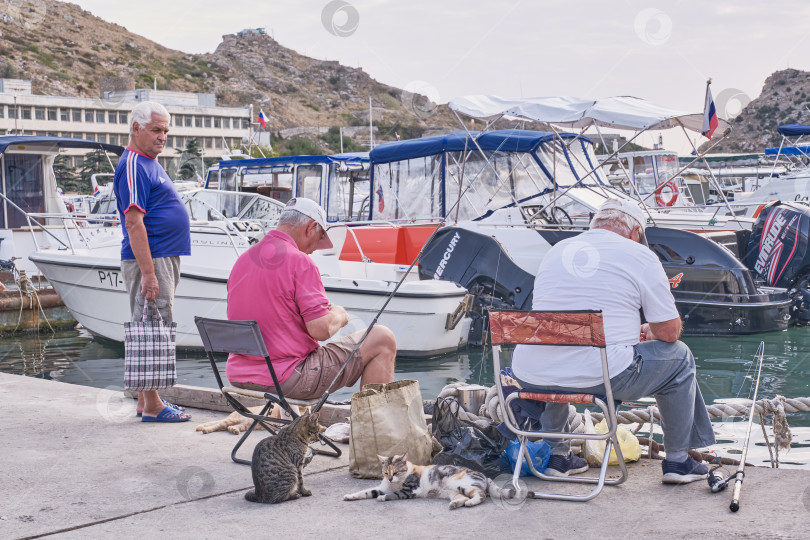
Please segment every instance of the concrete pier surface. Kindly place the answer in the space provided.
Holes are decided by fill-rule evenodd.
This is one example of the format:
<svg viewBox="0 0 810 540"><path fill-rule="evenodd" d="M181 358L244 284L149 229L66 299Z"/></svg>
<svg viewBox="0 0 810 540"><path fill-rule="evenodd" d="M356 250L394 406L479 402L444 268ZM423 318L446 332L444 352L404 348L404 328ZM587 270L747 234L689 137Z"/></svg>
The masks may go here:
<svg viewBox="0 0 810 540"><path fill-rule="evenodd" d="M529 500L508 505L491 499L476 507L448 511L448 501L432 499L380 502L373 500L343 502L342 495L376 485L378 481L353 479L348 472L348 445L340 459L317 456L305 470L305 484L313 496L272 506L245 502L244 494L252 485L250 467L233 463L229 454L238 437L225 431L204 435L194 430L197 424L225 417L225 413L190 409L192 421L179 424L145 424L135 419L135 403L119 390L105 390L0 373L0 457L0 538L54 537L59 538L263 538L292 539L327 538L644 538L808 538L810 534L810 470L747 468L739 513L729 512L730 489L713 495L704 481L682 486L661 485L660 462L645 460L630 465L630 479L620 487L606 487L597 498L587 503ZM566 487L533 479L528 482L531 489ZM246 458L264 433L259 431L244 445Z"/></svg>

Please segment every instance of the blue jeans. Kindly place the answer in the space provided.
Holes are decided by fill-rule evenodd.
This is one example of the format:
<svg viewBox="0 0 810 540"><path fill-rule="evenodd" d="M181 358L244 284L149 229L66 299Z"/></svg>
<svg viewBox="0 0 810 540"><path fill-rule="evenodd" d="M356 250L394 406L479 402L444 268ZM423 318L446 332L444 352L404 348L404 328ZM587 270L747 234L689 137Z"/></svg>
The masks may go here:
<svg viewBox="0 0 810 540"><path fill-rule="evenodd" d="M652 395L656 400L660 413L665 447L668 453L709 446L715 443L715 437L702 395L697 384L694 358L689 348L679 340L673 343L654 340L640 343L634 346L634 358L630 366L610 380L615 400L635 400ZM562 431L568 429L568 404L547 403L540 419L543 429L549 431ZM605 395L604 383L590 388L542 388L543 392L557 390ZM553 454L567 455L570 450L570 441L548 439ZM520 381L524 388L532 386Z"/></svg>

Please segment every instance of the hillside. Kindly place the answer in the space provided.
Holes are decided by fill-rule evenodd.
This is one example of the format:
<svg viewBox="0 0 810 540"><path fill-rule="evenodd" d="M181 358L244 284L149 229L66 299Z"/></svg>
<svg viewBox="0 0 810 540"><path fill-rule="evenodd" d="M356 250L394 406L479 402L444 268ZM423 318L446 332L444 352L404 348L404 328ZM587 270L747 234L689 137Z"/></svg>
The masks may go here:
<svg viewBox="0 0 810 540"><path fill-rule="evenodd" d="M778 125L794 123L810 123L810 73L793 69L786 69L774 73L767 78L760 94L745 107L738 116L731 120L732 131L720 144L713 148L711 152L762 152L766 147L779 146L781 138L777 131ZM717 103L718 114L722 115L725 104Z"/></svg>
<svg viewBox="0 0 810 540"><path fill-rule="evenodd" d="M337 62L312 59L282 46L266 34L227 35L212 54L192 55L170 49L130 32L126 28L103 20L73 4L49 0L27 2L0 0L0 77L31 79L34 93L96 98L101 96L100 80L107 77L131 78L139 88L156 86L160 89L216 94L219 106L240 106L254 104L256 114L261 107L269 118L272 130L301 126L345 126L366 124L368 120L368 102L371 95L377 125L382 139L393 138L394 131L405 137L420 136L424 130L459 128L456 119L445 106L438 107L419 96L379 83L362 70L341 65Z"/></svg>

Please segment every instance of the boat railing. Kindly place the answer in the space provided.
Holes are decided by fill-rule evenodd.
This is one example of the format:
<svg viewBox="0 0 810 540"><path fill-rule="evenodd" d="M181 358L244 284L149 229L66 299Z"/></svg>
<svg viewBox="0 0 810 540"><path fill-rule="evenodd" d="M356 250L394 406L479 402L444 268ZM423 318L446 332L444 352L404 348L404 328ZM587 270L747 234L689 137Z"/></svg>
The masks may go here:
<svg viewBox="0 0 810 540"><path fill-rule="evenodd" d="M70 250L74 254L79 241L82 248L107 247L100 245L93 245L93 238L86 233L111 227L119 227L120 223L117 214L93 214L85 216L55 213L26 213L29 228L37 251L42 249L36 231L41 230L61 245L58 249ZM234 220L222 221L197 221L191 222L191 230L210 229L222 232L228 239L230 246L238 256L246 248L257 241L240 230L241 226L247 231L254 225L254 221L250 220L242 221ZM47 220L61 220L61 226L47 226L42 223ZM64 239L53 233L56 229L64 232ZM264 229L259 226L260 232L264 234Z"/></svg>

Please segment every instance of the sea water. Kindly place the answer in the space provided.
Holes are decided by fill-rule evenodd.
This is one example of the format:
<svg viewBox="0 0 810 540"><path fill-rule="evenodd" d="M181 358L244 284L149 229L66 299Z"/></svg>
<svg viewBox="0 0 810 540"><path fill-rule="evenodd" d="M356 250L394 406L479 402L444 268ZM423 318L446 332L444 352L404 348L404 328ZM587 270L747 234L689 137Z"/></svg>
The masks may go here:
<svg viewBox="0 0 810 540"><path fill-rule="evenodd" d="M783 332L735 337L690 337L684 339L695 355L698 371L698 382L707 404L734 401L751 397L756 371L754 357L761 341L765 341L765 354L758 398L772 398L779 394L789 398L810 397L810 328L793 328ZM122 389L124 345L93 337L82 329L56 333L0 339L0 372L29 376L100 388ZM397 358L396 379L417 379L425 400L433 400L448 383L461 382L491 386L494 379L491 353L488 349L470 348L456 353L428 359ZM780 454L781 467L810 468L810 413L790 413L787 418L793 433L791 452ZM182 384L215 388L216 384L207 358L201 351L179 351L178 356L178 382ZM715 420L718 443L713 449L720 456L738 458L746 432L747 418ZM769 465L769 454L759 422L759 416L755 416L747 462L757 465ZM358 387L336 391L331 397L335 401L348 400ZM642 402L624 405L632 409L649 405ZM225 359L221 357L218 362L223 376ZM765 431L771 436L770 426Z"/></svg>

